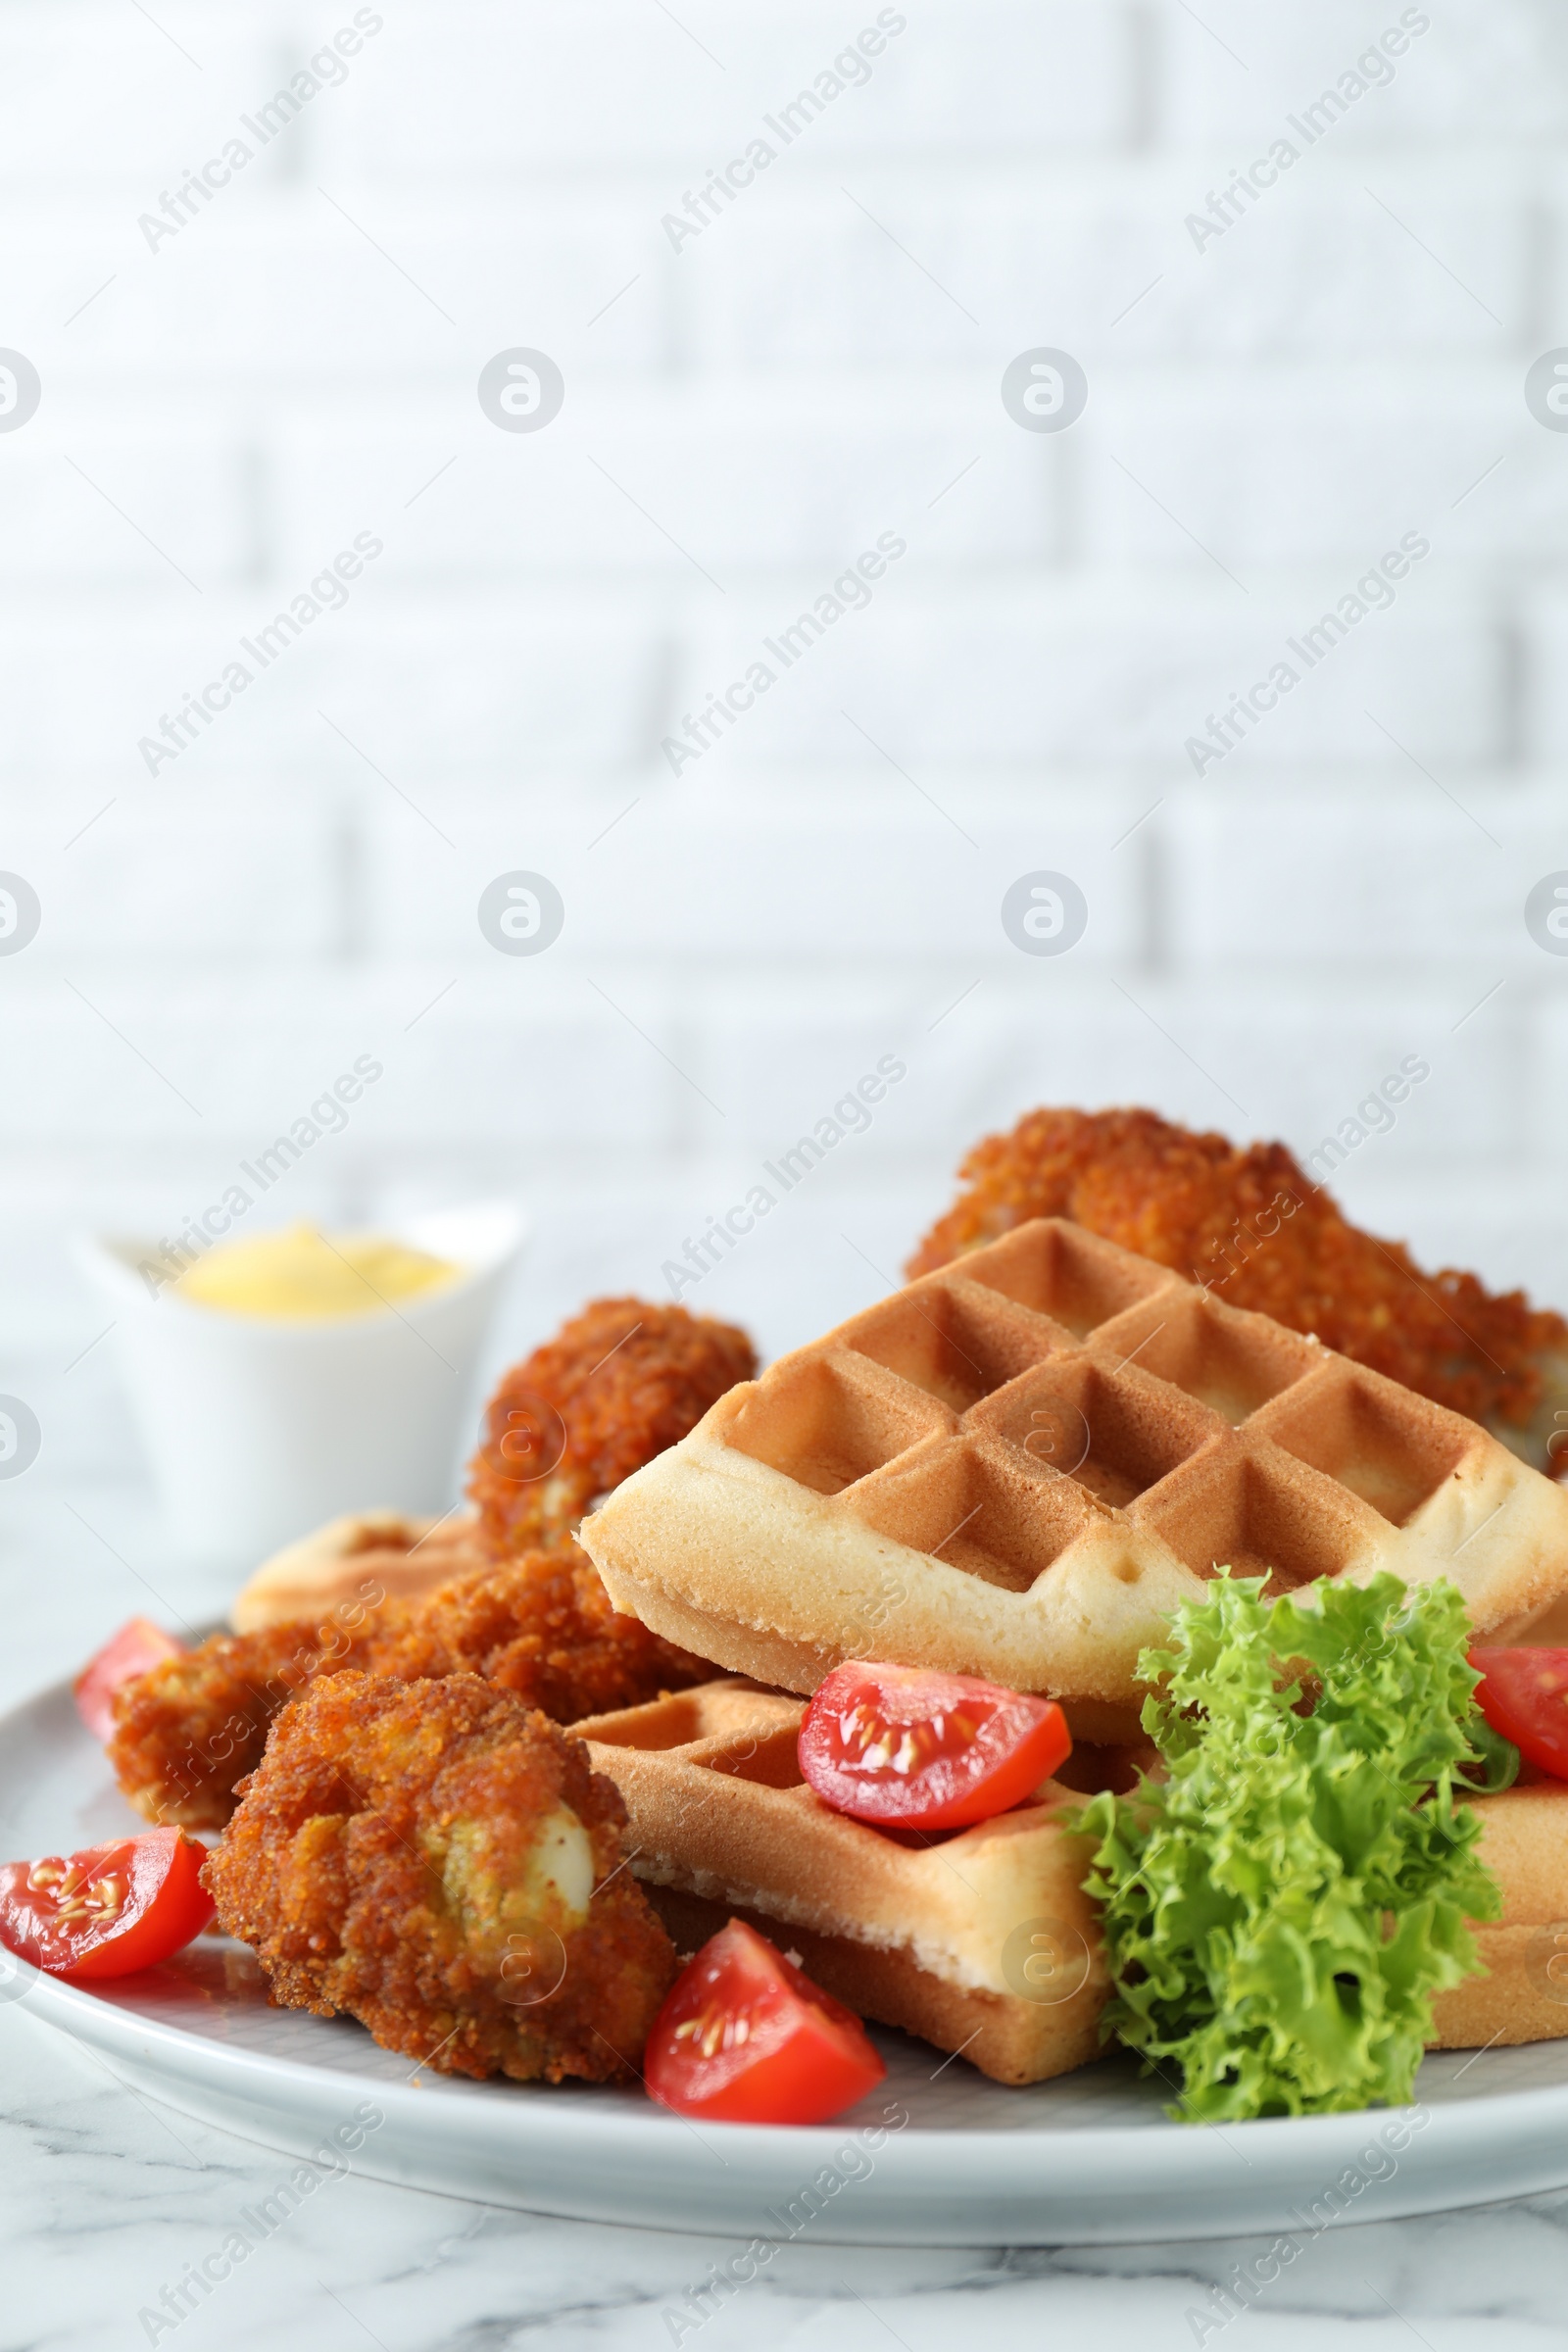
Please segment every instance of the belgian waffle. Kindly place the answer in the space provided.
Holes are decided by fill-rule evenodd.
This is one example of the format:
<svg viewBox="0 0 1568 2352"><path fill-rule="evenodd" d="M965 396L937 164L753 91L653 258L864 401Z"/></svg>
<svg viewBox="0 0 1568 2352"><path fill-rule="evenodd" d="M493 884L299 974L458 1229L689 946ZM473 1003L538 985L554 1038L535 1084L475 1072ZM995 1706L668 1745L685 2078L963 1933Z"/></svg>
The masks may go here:
<svg viewBox="0 0 1568 2352"><path fill-rule="evenodd" d="M1107 1986L1096 1908L1081 1891L1089 1845L1061 1826L1060 1809L1080 1801L1076 1788L1048 1781L1025 1807L921 1847L833 1813L803 1784L795 1754L803 1703L722 1680L572 1727L589 1743L593 1766L615 1781L627 1805L633 1869L683 1953L738 1915L797 1954L808 1975L860 2015L915 2034L1008 2084L1038 2082L1069 2071L1099 2054ZM1470 1800L1483 1823L1481 1855L1502 1888L1503 1919L1473 1929L1483 1969L1436 2000L1432 2047L1457 2050L1568 2035L1568 1788L1544 1784ZM1122 1774L1077 1752L1075 1783L1127 1785L1138 1758Z"/></svg>
<svg viewBox="0 0 1568 2352"><path fill-rule="evenodd" d="M1060 1826L1060 1809L1081 1801L1072 1789L1049 1780L1025 1806L968 1830L914 1841L835 1814L804 1784L795 1755L803 1703L739 1683L721 1681L573 1726L588 1742L594 1767L615 1781L628 1807L631 1865L682 1951L692 1950L735 1915L796 1952L808 1975L860 2015L908 2030L1010 2084L1045 2080L1094 2057L1107 1984L1092 1906L1081 1890L1091 1848Z"/></svg>
<svg viewBox="0 0 1568 2352"><path fill-rule="evenodd" d="M229 1617L234 1632L245 1633L291 1620L323 1621L344 1604L365 1603L376 1588L383 1598L416 1596L487 1563L477 1543L477 1516L468 1510L440 1519L411 1518L387 1509L341 1516L278 1551L259 1568L235 1599Z"/></svg>
<svg viewBox="0 0 1568 2352"><path fill-rule="evenodd" d="M1363 1581L1385 1567L1413 1584L1447 1575L1462 1589L1476 1632L1516 1631L1568 1591L1568 1494L1518 1459L1479 1426L1255 1313L1229 1308L1177 1275L1060 1219L1044 1219L924 1277L726 1394L685 1439L630 1478L584 1521L580 1537L618 1608L719 1666L805 1693L845 1657L868 1656L981 1675L1063 1699L1080 1737L1134 1738L1137 1653L1219 1566L1267 1575L1278 1592L1332 1574Z"/></svg>
<svg viewBox="0 0 1568 2352"><path fill-rule="evenodd" d="M1470 1800L1484 1827L1479 1856L1498 1880L1503 1899L1502 1919L1472 1928L1485 1973L1473 1976L1435 2001L1433 2047L1463 2048L1516 2044L1568 2035L1568 1788L1557 1783L1544 1782Z"/></svg>

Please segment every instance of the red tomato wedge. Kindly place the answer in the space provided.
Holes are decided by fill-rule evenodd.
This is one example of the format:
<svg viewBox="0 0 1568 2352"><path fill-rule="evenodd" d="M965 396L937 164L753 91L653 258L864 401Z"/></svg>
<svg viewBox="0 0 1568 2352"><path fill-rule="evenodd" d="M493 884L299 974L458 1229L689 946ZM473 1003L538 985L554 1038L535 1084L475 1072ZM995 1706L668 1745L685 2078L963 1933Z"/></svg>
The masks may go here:
<svg viewBox="0 0 1568 2352"><path fill-rule="evenodd" d="M171 1826L74 1853L0 1865L0 1941L46 1972L79 1984L119 1977L158 1964L187 1943L211 1919L215 1905L198 1881L207 1848Z"/></svg>
<svg viewBox="0 0 1568 2352"><path fill-rule="evenodd" d="M1523 1756L1548 1774L1568 1780L1568 1648L1527 1647L1472 1648L1468 1662L1483 1676L1474 1696L1492 1729L1517 1746Z"/></svg>
<svg viewBox="0 0 1568 2352"><path fill-rule="evenodd" d="M884 2079L887 2070L856 2015L813 1984L771 1942L743 1922L732 1920L687 1964L659 2012L643 2058L647 2085L654 2098L685 2116L768 2125L824 2123L849 2108Z"/></svg>
<svg viewBox="0 0 1568 2352"><path fill-rule="evenodd" d="M129 1619L93 1657L73 1684L74 1693L80 1716L96 1739L106 1744L114 1730L113 1699L121 1685L143 1674L165 1659L186 1653L186 1646L144 1616Z"/></svg>
<svg viewBox="0 0 1568 2352"><path fill-rule="evenodd" d="M874 1663L851 1662L837 1668L818 1688L801 1727L798 1756L804 1777L819 1797L836 1810L880 1827L933 1831L967 1826L1012 1808L1032 1793L1067 1758L1073 1742L1059 1705L974 1678Z"/></svg>

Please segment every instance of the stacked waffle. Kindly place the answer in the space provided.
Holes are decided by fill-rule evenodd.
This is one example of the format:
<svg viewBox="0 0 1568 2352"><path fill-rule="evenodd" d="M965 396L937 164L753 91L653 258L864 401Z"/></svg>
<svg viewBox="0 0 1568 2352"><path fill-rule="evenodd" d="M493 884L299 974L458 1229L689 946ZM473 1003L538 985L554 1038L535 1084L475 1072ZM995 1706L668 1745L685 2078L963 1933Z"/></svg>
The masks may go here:
<svg viewBox="0 0 1568 2352"><path fill-rule="evenodd" d="M1323 1576L1454 1581L1480 1636L1512 1639L1568 1593L1568 1493L1520 1462L1482 1428L1258 1315L1228 1308L1164 1268L1056 1219L1037 1221L913 1284L724 1396L690 1435L625 1483L584 1524L581 1537L616 1604L678 1644L756 1681L808 1693L835 1664L858 1655L971 1674L1060 1699L1079 1740L1074 1785L1124 1785L1138 1729L1137 1654L1221 1564L1285 1591ZM910 2028L1006 2081L1042 2080L1091 2056L1105 1986L1077 1844L1059 1818L1071 1792L1050 1782L1027 1807L956 1836L911 1843L830 1814L799 1782L793 1702L730 1684L583 1726L627 1800L642 1874L686 1940L729 1910L789 1929L813 1974L865 2014ZM1444 1998L1438 2020L1444 2042L1530 2038L1568 2030L1568 2010L1536 1947L1568 1911L1568 1828L1557 1789L1526 1789L1489 1800L1485 1855L1504 1886L1505 1923L1481 1938L1495 1974Z"/></svg>
<svg viewBox="0 0 1568 2352"><path fill-rule="evenodd" d="M1025 1806L950 1836L895 1837L825 1808L804 1782L796 1756L803 1704L741 1682L719 1682L573 1726L600 1770L615 1780L628 1806L633 1865L680 1949L694 1950L735 1915L794 1949L808 1976L857 2012L919 2034L1009 2083L1045 2080L1094 2056L1106 1984L1091 1905L1081 1889L1089 1849L1060 1823L1073 1792L1051 1781Z"/></svg>

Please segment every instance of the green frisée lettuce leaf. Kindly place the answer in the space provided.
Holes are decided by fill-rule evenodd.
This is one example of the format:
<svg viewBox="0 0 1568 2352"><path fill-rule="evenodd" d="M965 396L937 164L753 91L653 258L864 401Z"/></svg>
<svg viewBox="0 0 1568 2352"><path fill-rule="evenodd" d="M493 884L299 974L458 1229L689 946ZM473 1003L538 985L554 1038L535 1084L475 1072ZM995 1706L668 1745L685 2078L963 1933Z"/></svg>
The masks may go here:
<svg viewBox="0 0 1568 2352"><path fill-rule="evenodd" d="M1169 1648L1143 1652L1138 1674L1156 1686L1142 1714L1165 1768L1127 1796L1098 1795L1077 1818L1099 1840L1086 1889L1099 1901L1114 1991L1104 2024L1181 2093L1170 2114L1195 2122L1319 2113L1406 2101L1431 2025L1433 1998L1480 1965L1465 1921L1498 1918L1501 1894L1474 1851L1481 1824L1455 1800L1461 1768L1481 1763L1463 1599L1446 1581L1408 1589L1385 1572L1364 1588L1327 1580L1267 1605L1261 1580L1221 1572L1201 1599L1174 1612Z"/></svg>
<svg viewBox="0 0 1568 2352"><path fill-rule="evenodd" d="M1469 1726L1471 1740L1478 1752L1478 1766L1464 1770L1464 1786L1477 1793L1494 1793L1513 1786L1518 1778L1522 1761L1520 1750L1490 1724L1478 1707Z"/></svg>

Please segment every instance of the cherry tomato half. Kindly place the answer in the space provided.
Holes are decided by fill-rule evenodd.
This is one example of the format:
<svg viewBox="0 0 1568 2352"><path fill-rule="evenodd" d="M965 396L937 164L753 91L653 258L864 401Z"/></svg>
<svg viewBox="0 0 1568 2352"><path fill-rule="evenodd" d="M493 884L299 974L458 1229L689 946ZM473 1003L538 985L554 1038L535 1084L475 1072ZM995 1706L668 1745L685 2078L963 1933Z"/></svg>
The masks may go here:
<svg viewBox="0 0 1568 2352"><path fill-rule="evenodd" d="M798 2124L824 2123L855 2103L886 2077L886 2068L856 2015L809 1981L773 1943L742 1922L731 1920L686 1966L665 1999L645 2047L645 2079L652 2096L681 2114L729 2122Z"/></svg>
<svg viewBox="0 0 1568 2352"><path fill-rule="evenodd" d="M1064 1762L1073 1744L1059 1705L971 1677L854 1661L838 1667L818 1688L801 1727L798 1756L804 1777L821 1799L835 1809L877 1826L929 1830L957 1828L987 1819L1021 1802Z"/></svg>
<svg viewBox="0 0 1568 2352"><path fill-rule="evenodd" d="M211 1919L215 1904L198 1881L207 1848L171 1826L74 1853L0 1865L0 1941L46 1972L79 1984L119 1977L155 1965L185 1945Z"/></svg>
<svg viewBox="0 0 1568 2352"><path fill-rule="evenodd" d="M92 1658L73 1684L76 1707L93 1736L106 1745L114 1730L113 1700L118 1688L171 1657L185 1654L186 1646L144 1616L138 1616L127 1621Z"/></svg>
<svg viewBox="0 0 1568 2352"><path fill-rule="evenodd" d="M1526 1647L1473 1648L1468 1661L1483 1677L1474 1697L1492 1728L1519 1748L1523 1756L1548 1774L1568 1780L1568 1648Z"/></svg>

